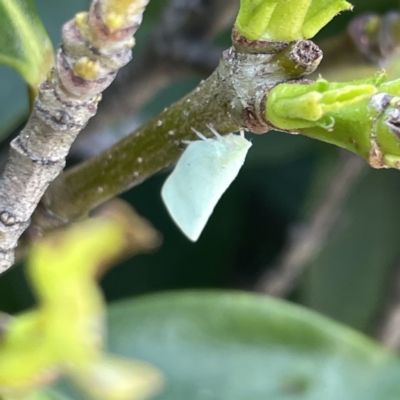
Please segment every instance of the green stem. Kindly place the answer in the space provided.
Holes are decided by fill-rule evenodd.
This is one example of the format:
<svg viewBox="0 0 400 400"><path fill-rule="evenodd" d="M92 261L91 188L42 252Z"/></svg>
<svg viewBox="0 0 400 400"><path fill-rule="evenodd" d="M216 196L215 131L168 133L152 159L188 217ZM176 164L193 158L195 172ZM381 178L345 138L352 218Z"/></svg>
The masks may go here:
<svg viewBox="0 0 400 400"><path fill-rule="evenodd" d="M321 79L309 85L285 84L278 85L270 91L267 101L266 110L267 119L281 129L291 129L301 134L345 148L365 159L375 168L395 168L400 169L400 80L387 82L385 73L380 73L371 78L350 82L331 83Z"/></svg>
<svg viewBox="0 0 400 400"><path fill-rule="evenodd" d="M240 117L235 119L227 113L233 113L230 94L226 89L218 73L217 71L194 91L170 107L132 134L101 154L68 170L52 183L41 202L49 212L65 220L74 220L86 214L96 206L124 191L140 183L160 170L177 160L185 146L185 141L197 139L191 128L206 132L206 124L212 123L222 135L241 129Z"/></svg>
<svg viewBox="0 0 400 400"><path fill-rule="evenodd" d="M211 123L220 134L224 135L243 128L259 133L267 132L271 127L264 118L263 108L266 94L276 84L313 72L321 58L321 51L309 41L300 41L286 45L282 51L271 54L254 54L238 53L232 48L226 51L217 70L196 89L139 129L103 153L63 173L50 186L33 218L32 233L37 229L45 231L85 216L96 206L136 185L176 161L186 145L185 141L197 139L191 128L207 133L206 125Z"/></svg>

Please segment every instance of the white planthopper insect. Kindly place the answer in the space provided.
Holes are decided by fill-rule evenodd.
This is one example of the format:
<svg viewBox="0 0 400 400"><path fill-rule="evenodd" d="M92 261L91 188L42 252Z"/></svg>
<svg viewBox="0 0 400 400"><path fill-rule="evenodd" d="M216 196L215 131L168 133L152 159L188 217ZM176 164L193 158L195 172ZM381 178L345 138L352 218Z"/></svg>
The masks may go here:
<svg viewBox="0 0 400 400"><path fill-rule="evenodd" d="M238 135L232 133L222 137L212 126L207 125L216 138L207 138L199 132L192 128L201 140L191 142L182 155L173 171L164 183L161 193L164 203L173 220L185 235L192 241L197 241L216 205L221 197L236 177L243 164L248 151L252 144L244 136L244 132Z"/></svg>

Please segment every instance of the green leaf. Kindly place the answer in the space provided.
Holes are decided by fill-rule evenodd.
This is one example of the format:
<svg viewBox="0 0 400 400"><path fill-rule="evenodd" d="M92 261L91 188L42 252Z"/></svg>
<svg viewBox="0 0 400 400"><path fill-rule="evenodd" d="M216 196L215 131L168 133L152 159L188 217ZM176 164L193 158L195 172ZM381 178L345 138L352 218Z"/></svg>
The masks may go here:
<svg viewBox="0 0 400 400"><path fill-rule="evenodd" d="M183 292L158 295L120 302L111 306L109 316L110 349L125 356L150 362L164 372L167 378L167 390L156 399L163 400L211 399L220 400L284 400L294 399L311 400L398 399L400 395L399 379L400 375L399 362L380 347L359 333L303 308L280 300L251 294L228 292Z"/></svg>
<svg viewBox="0 0 400 400"><path fill-rule="evenodd" d="M162 378L159 372L149 365L108 355L103 352L105 306L96 279L98 272L125 252L139 251L139 240L136 235L149 235L150 242L153 238L153 230L128 207L119 203L113 209L111 215L102 218L88 219L56 233L36 243L30 250L28 261L28 275L38 300L37 308L14 317L7 324L0 341L0 397L22 397L42 387L66 372L71 377L96 399L121 400L134 398L138 400L146 398L162 385Z"/></svg>
<svg viewBox="0 0 400 400"><path fill-rule="evenodd" d="M19 399L22 400L71 400L66 397L60 393L54 390L50 389L45 389L43 390L34 392L28 395L21 398ZM8 400L6 397L4 400Z"/></svg>
<svg viewBox="0 0 400 400"><path fill-rule="evenodd" d="M33 0L0 0L0 63L7 65L17 70L34 90L40 82L44 80L48 71L51 67L53 63L53 50L51 42L47 34L37 13Z"/></svg>
<svg viewBox="0 0 400 400"><path fill-rule="evenodd" d="M241 0L241 5L235 25L240 34L249 40L290 41L299 40L305 38L311 38L328 23L340 12L351 8L351 4L343 0Z"/></svg>

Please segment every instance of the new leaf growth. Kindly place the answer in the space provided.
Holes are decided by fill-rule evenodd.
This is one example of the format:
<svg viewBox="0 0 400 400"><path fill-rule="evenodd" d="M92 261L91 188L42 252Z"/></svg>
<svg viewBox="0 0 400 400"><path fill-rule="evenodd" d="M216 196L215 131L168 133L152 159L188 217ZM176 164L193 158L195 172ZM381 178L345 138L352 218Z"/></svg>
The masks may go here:
<svg viewBox="0 0 400 400"><path fill-rule="evenodd" d="M351 4L343 0L241 0L241 4L235 26L239 33L248 40L285 41L289 42L297 40L313 38L336 14L342 11L352 9Z"/></svg>

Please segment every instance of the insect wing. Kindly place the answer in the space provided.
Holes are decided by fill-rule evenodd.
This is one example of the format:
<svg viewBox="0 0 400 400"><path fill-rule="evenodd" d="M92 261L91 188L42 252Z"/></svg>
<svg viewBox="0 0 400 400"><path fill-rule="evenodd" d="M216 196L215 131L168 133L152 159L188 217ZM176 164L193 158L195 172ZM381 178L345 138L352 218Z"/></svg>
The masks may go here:
<svg viewBox="0 0 400 400"><path fill-rule="evenodd" d="M175 168L164 184L162 191L162 198L171 216L177 225L190 240L196 241L204 228L218 201L237 175L243 163L251 143L244 139L244 146L232 150L229 135L222 140L218 139L209 139L191 143L182 155Z"/></svg>

